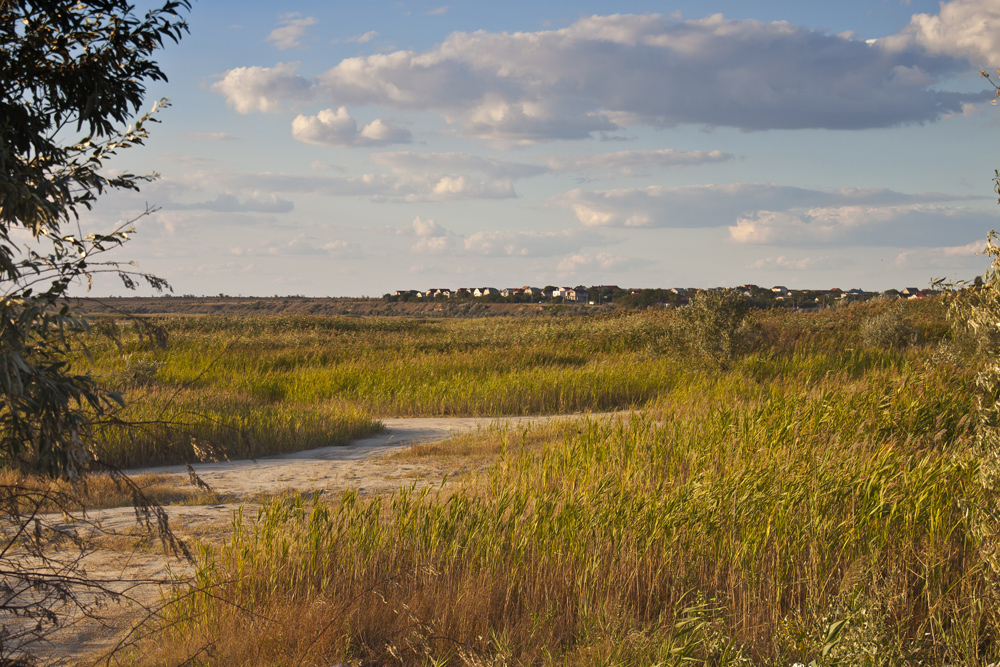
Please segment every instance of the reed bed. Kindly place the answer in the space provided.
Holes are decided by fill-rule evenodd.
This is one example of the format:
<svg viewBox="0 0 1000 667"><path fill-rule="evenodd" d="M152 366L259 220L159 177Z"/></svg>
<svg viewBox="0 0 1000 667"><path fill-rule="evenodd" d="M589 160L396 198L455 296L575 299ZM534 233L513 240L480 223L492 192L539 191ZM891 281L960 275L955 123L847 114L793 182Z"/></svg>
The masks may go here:
<svg viewBox="0 0 1000 667"><path fill-rule="evenodd" d="M237 516L227 545L202 552L195 585L177 593L165 630L171 637L134 655L136 664L167 665L195 656L192 665L446 664L453 665L795 665L986 665L1000 654L998 580L981 555L995 549L970 523L985 499L973 451L973 363L948 349L948 333L933 305L905 312L917 336L904 347L859 346L857 330L884 306L876 304L839 314L765 316L759 326L771 329L767 344L721 372L655 347L678 339L667 316L519 323L414 323L405 330L371 333L389 368L399 359L416 360L414 379L423 371L422 354L445 374L449 354L459 377L471 358L509 371L505 386L539 371L527 355L584 354L575 371L645 366L655 391L630 396L615 407L642 406L638 411L609 420L583 416L568 427L487 436L497 459L482 477L433 488L408 488L389 497L290 498L268 504L249 522ZM419 406L465 405L472 383ZM287 359L301 332L274 347ZM503 342L523 337L537 341L531 349ZM453 452L486 450L463 444ZM303 345L300 355L321 354Z"/></svg>

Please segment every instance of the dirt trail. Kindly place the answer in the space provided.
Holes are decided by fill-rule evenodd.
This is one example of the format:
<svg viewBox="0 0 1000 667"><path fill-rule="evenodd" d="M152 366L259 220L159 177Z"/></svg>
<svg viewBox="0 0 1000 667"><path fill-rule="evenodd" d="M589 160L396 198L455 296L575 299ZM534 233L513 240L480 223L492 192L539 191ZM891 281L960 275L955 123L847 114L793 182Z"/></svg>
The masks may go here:
<svg viewBox="0 0 1000 667"><path fill-rule="evenodd" d="M355 487L361 494L378 494L412 484L435 484L455 470L455 464L436 461L418 462L388 459L384 456L419 443L437 442L450 437L496 426L515 429L549 421L584 418L584 414L552 417L461 418L402 418L382 420L385 432L341 446L333 446L265 458L193 465L197 475L217 493L236 500L221 504L165 507L174 532L183 539L226 535L238 507L245 506L251 517L260 495L287 492L336 492ZM126 630L144 614L140 607L107 609L104 620L81 618L51 637L51 643L36 654L44 664L59 665L85 664L111 649ZM134 580L166 579L168 566L174 575L190 573L192 567L181 559L165 559L162 555L101 549L86 558L88 572L100 574L101 578L118 579L125 585ZM89 511L87 516L108 533L124 533L136 527L135 513L131 507ZM177 477L180 484L189 483L185 465L127 470L130 475L153 473ZM138 603L153 605L160 599L160 586L148 585L131 591Z"/></svg>
<svg viewBox="0 0 1000 667"><path fill-rule="evenodd" d="M382 467L372 471L371 459L420 443L435 442L451 436L487 428L493 425L513 427L553 419L549 417L508 417L502 418L400 418L381 420L386 427L383 433L342 446L333 446L258 459L194 465L197 475L217 492L249 499L257 494L290 491L308 492L318 490L329 490L346 486L355 487L364 492L377 492L399 484L385 484L384 479L412 469L412 464L398 465L388 470ZM188 476L184 465L127 471L131 474L154 473Z"/></svg>

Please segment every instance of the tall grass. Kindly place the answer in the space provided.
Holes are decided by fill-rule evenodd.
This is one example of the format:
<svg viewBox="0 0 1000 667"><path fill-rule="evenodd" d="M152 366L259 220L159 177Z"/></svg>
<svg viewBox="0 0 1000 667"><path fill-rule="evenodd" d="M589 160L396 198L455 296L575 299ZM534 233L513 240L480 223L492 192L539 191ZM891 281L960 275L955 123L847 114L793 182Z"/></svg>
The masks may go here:
<svg viewBox="0 0 1000 667"><path fill-rule="evenodd" d="M269 504L249 523L237 518L232 539L217 552L204 551L195 586L177 596L169 643L143 649L141 664L169 664L212 644L198 659L205 664L281 665L378 664L692 664L830 665L983 664L997 656L1000 612L994 579L980 555L989 549L969 526L969 509L981 502L977 459L969 453L974 434L969 367L935 361L940 336L914 319L926 342L905 347L851 347L852 335L796 319L761 323L779 328L770 347L738 359L727 373L645 351L645 357L671 374L639 413L614 420L583 418L538 446L535 438L510 436L489 473L461 485L405 490L384 498L290 499ZM642 333L626 349L600 337L605 328L665 327L664 320L643 319L569 324L594 330L582 344L615 346L622 360L650 342ZM873 312L848 312L843 327L859 327ZM461 344L461 326L432 325Z"/></svg>

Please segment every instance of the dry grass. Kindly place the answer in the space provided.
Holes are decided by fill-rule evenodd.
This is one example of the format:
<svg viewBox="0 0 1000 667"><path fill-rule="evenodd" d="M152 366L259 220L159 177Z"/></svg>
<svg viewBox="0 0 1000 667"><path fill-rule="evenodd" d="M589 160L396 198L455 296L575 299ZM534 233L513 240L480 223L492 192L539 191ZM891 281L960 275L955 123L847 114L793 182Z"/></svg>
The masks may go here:
<svg viewBox="0 0 1000 667"><path fill-rule="evenodd" d="M202 552L195 585L176 599L166 636L132 657L137 665L175 665L194 655L193 665L590 664L835 665L984 664L1000 651L1000 603L982 554L996 548L971 526L969 508L985 503L972 450L973 366L958 354L940 355L948 337L933 306L906 307L899 315L916 335L908 346L856 345L859 328L886 305L866 304L831 314L757 314L760 345L716 371L684 357L669 314L580 321L398 323L288 322L228 323L234 332L261 326L253 368L247 351L237 354L247 393L268 391L277 405L326 399L378 414L516 413L581 406L592 410L643 406L634 417L609 421L584 418L550 428L485 433L415 449L408 460L489 465L481 474L441 488L409 488L387 497L287 498L268 503L248 522L239 517L227 544ZM200 386L211 393L232 373L220 370ZM204 324L186 323L194 338L205 335Z"/></svg>
<svg viewBox="0 0 1000 667"><path fill-rule="evenodd" d="M83 509L91 510L132 506L136 504L137 494L141 494L149 503L164 505L200 505L221 503L231 500L192 485L174 476L155 474L142 474L129 477L127 481L105 474L93 474L76 483L8 470L0 470L0 487L18 487L27 490L26 498L51 497L38 508L44 512Z"/></svg>
<svg viewBox="0 0 1000 667"><path fill-rule="evenodd" d="M213 595L187 597L175 612L189 620L166 653L144 655L141 664L171 664L212 641L213 653L200 656L204 664L287 665L370 664L683 664L687 659L718 664L915 664L977 664L994 651L999 616L963 507L977 502L976 461L970 457L969 397L956 370L931 369L910 380L887 368L859 378L831 375L817 382L806 355L797 371L778 383L755 381L745 368L722 375L696 371L650 413L611 423L587 419L543 433L495 434L443 443L437 455L461 458L496 455L496 462L480 481L439 492L415 490L365 501L350 492L334 503L289 500L269 505L222 550L205 556L198 583ZM820 661L832 627L843 628Z"/></svg>

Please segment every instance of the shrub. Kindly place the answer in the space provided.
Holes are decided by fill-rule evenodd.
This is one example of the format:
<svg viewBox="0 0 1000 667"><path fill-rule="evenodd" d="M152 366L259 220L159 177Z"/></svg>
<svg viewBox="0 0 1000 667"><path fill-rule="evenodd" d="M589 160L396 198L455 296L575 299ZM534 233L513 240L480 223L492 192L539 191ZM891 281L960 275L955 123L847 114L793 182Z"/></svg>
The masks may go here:
<svg viewBox="0 0 1000 667"><path fill-rule="evenodd" d="M881 312L862 321L859 332L860 341L864 346L877 348L900 349L916 341L916 334L914 330L904 319L902 302L896 302Z"/></svg>
<svg viewBox="0 0 1000 667"><path fill-rule="evenodd" d="M758 328L750 316L751 305L749 301L734 291L706 291L695 295L689 306L681 310L678 317L678 323L689 347L707 361L720 368L726 368L738 357L757 348Z"/></svg>

